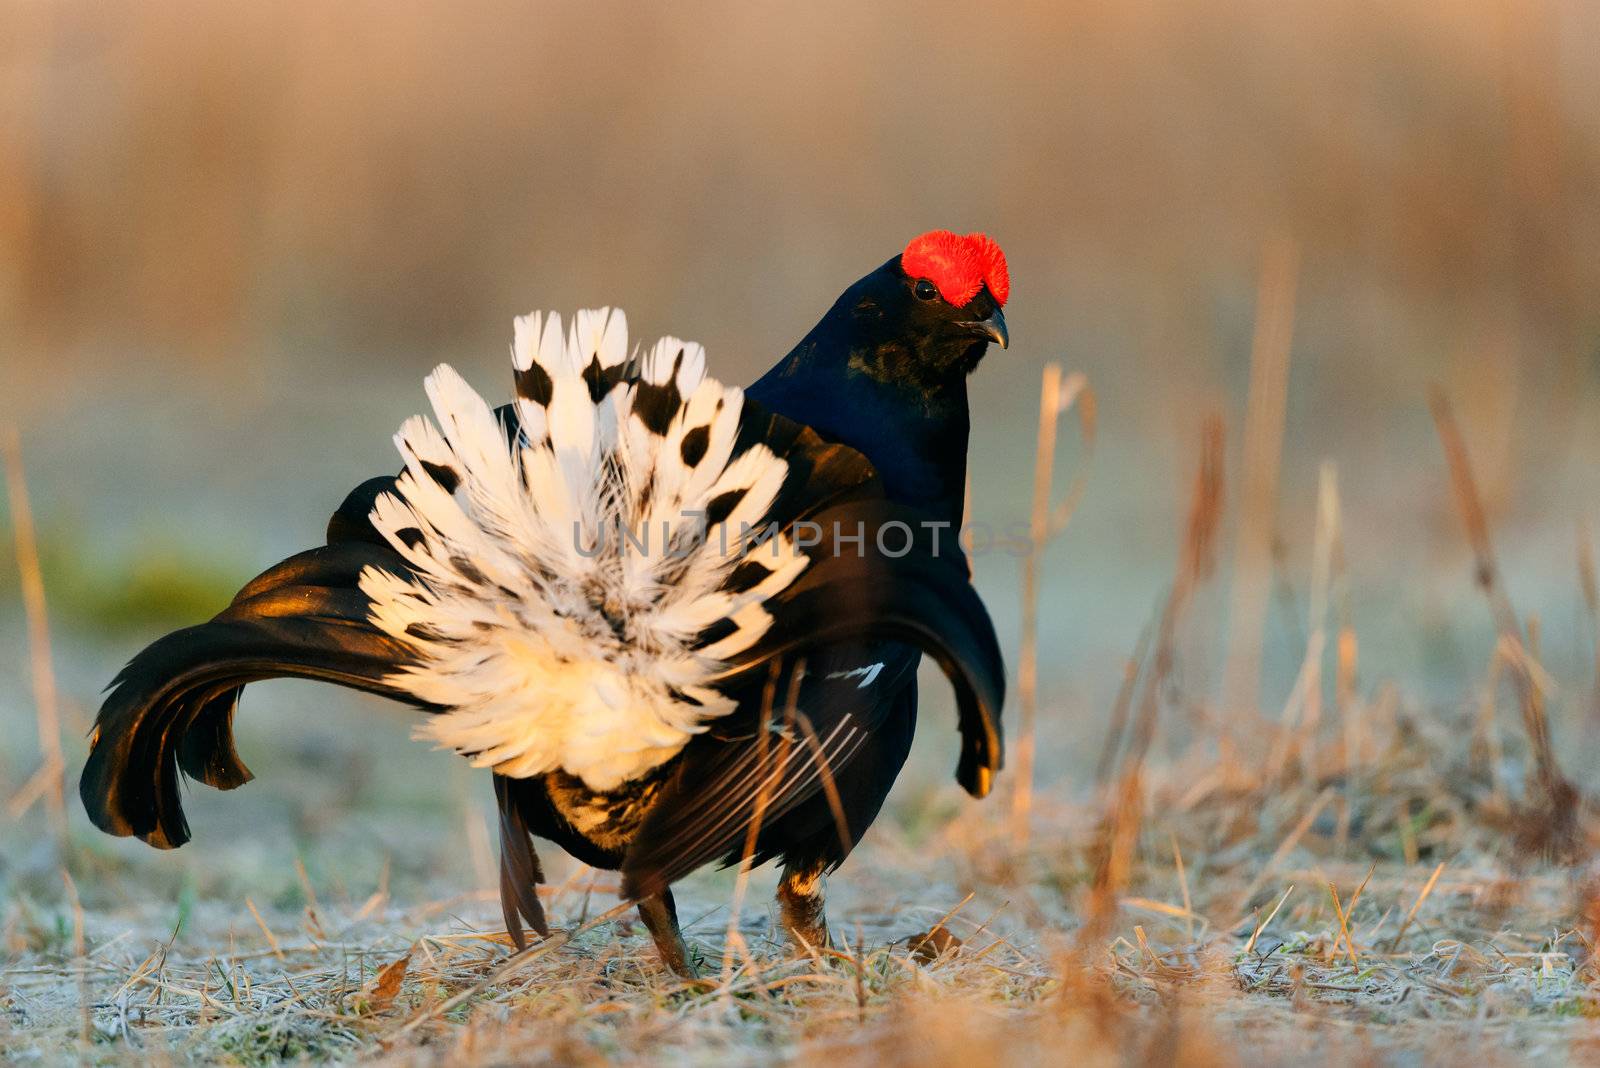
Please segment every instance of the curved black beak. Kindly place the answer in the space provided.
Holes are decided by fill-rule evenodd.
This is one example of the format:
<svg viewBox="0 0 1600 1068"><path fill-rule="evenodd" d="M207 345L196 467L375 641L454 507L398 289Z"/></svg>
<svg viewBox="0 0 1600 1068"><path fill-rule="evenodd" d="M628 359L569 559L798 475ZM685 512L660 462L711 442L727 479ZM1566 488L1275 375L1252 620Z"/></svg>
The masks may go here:
<svg viewBox="0 0 1600 1068"><path fill-rule="evenodd" d="M969 331L972 336L996 343L1003 349L1008 348L1009 336L1007 325L1001 310L997 306L989 317L983 320L962 322L957 324Z"/></svg>

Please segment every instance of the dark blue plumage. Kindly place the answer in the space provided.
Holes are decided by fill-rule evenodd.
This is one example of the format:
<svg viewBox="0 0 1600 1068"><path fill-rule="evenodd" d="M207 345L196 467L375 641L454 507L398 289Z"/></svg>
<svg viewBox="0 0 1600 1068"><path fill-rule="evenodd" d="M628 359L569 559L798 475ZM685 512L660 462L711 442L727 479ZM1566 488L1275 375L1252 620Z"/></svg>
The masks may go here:
<svg viewBox="0 0 1600 1068"><path fill-rule="evenodd" d="M826 439L849 445L871 461L891 498L926 511L932 518L960 525L969 424L966 377L978 365L990 341L1006 346L1010 338L999 305L985 287L964 308L917 298L915 280L906 275L897 256L847 289L823 318L783 359L746 390L747 395L782 415L813 428Z"/></svg>

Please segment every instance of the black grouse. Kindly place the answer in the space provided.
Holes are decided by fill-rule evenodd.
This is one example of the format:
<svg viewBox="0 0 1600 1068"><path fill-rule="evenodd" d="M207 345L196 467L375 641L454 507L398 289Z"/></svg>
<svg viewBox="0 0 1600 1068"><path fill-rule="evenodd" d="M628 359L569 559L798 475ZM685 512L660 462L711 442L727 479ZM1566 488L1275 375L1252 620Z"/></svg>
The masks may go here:
<svg viewBox="0 0 1600 1068"><path fill-rule="evenodd" d="M318 679L394 698L428 713L417 733L492 769L500 818L502 903L510 937L521 947L524 924L546 935L533 835L555 842L584 863L617 871L669 967L692 975L669 885L707 862L783 859L779 896L785 926L798 946L826 943L822 876L842 862L876 816L912 745L918 660L932 655L955 687L962 744L956 777L973 796L985 796L1000 765L1004 668L990 620L971 585L959 539L969 421L966 381L992 342L1005 346L1009 278L1001 249L985 236L929 232L846 290L813 330L748 391L724 386L706 374L702 348L670 337L631 353L621 311L579 311L565 332L557 315L519 318L512 350L516 400L496 411L446 365L425 384L436 418L412 417L395 436L405 469L358 486L330 519L325 545L294 556L253 579L216 618L156 640L119 673L98 716L79 793L98 827L169 849L188 840L179 773L225 790L251 779L234 746L232 722L244 684L284 675Z"/></svg>

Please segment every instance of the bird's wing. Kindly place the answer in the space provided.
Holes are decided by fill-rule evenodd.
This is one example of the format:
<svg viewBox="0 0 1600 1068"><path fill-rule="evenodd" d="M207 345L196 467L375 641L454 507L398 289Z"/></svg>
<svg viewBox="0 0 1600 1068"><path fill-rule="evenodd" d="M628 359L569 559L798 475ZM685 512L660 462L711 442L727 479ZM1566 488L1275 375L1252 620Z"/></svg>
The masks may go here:
<svg viewBox="0 0 1600 1068"><path fill-rule="evenodd" d="M769 603L775 622L737 669L737 677L748 678L775 659L804 655L806 650L859 641L896 641L917 647L937 662L955 688L963 746L955 776L973 796L985 797L1004 758L999 716L1004 697L1004 663L989 614L968 579L965 559L953 530L929 524L918 511L877 496L837 502L819 511L813 519L827 533L813 555L813 566ZM853 541L864 530L863 545Z"/></svg>
<svg viewBox="0 0 1600 1068"><path fill-rule="evenodd" d="M169 634L140 652L114 680L96 721L80 786L82 801L95 825L118 836L136 835L161 849L179 846L190 837L179 794L178 771L220 789L233 789L252 778L233 746L232 719L244 684L277 676L317 679L404 700L408 698L385 680L410 659L407 648L368 622L369 601L358 585L364 568L405 566L388 548L356 540L322 547L293 556L249 582L225 610L208 622Z"/></svg>
<svg viewBox="0 0 1600 1068"><path fill-rule="evenodd" d="M327 522L326 545L292 556L249 581L214 620L169 634L143 650L113 680L91 736L91 752L79 785L82 800L94 823L109 834L140 837L161 849L179 846L190 838L177 790L177 771L223 791L238 788L253 777L236 751L232 725L245 683L276 677L314 677L426 707L383 681L413 660L408 646L370 624L370 599L360 591L360 575L367 567L404 574L409 567L372 523L378 498L395 492L399 476L385 475L366 480L349 492ZM495 412L510 439L518 430L515 406L507 404ZM529 923L542 930L543 918L528 915Z"/></svg>
<svg viewBox="0 0 1600 1068"><path fill-rule="evenodd" d="M915 669L916 651L928 654L941 666L956 691L962 746L956 777L972 795L983 797L1003 759L999 716L1004 694L1004 666L988 615L966 578L964 559L955 545L913 511L870 496L819 508L812 518L826 533L803 577L768 605L774 624L724 682L747 687L739 722L746 731L715 730L688 748L669 787L633 841L624 863L624 893L645 897L714 859L737 861L763 825L769 826L796 806L830 789L830 778L857 755Z"/></svg>

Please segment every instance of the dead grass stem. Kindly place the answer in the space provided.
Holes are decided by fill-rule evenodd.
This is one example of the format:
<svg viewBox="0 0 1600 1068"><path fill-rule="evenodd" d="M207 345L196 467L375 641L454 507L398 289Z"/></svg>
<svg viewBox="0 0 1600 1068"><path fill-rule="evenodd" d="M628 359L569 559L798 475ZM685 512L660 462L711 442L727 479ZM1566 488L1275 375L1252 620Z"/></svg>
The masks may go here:
<svg viewBox="0 0 1600 1068"><path fill-rule="evenodd" d="M47 603L19 433L14 427L8 428L2 441L15 550L28 629L29 660L42 765L30 781L9 800L8 815L15 820L37 800L44 799L59 852L66 855L65 765L61 748L59 702L51 652Z"/></svg>

